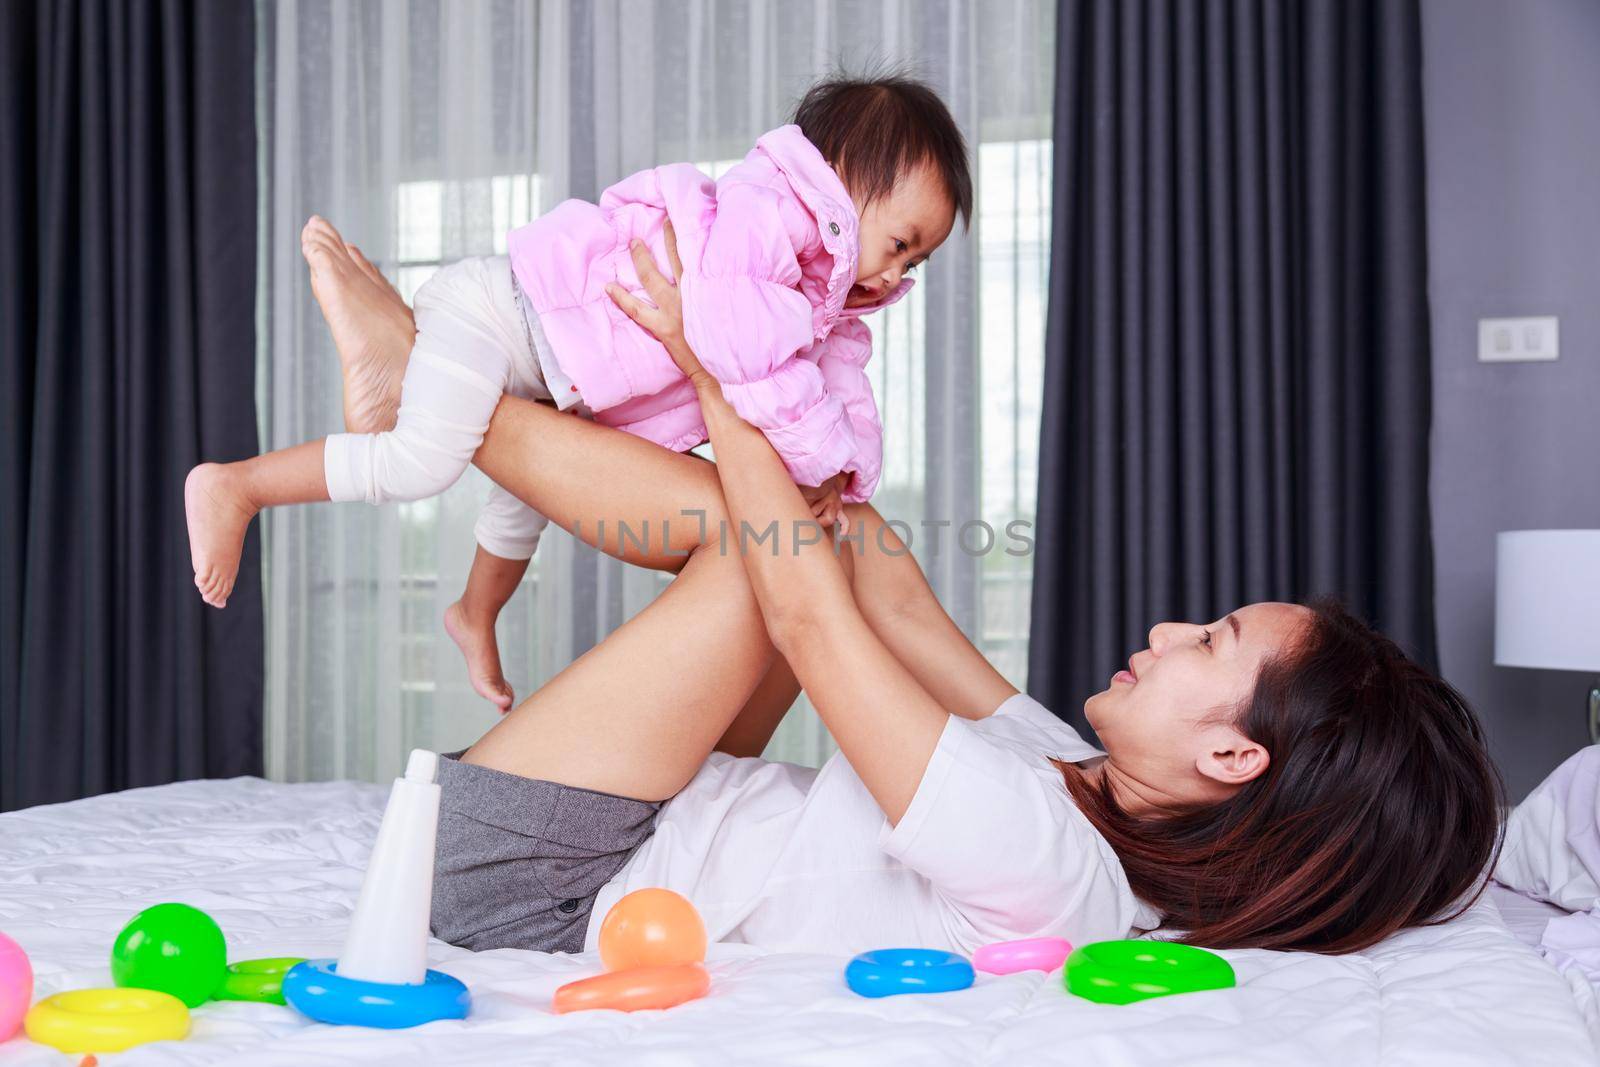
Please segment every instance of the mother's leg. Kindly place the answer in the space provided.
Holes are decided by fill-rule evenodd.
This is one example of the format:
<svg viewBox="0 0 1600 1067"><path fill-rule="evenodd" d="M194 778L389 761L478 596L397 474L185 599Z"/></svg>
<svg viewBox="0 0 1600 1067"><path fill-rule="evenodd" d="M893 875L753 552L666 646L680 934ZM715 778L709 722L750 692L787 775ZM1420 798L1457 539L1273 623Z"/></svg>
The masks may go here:
<svg viewBox="0 0 1600 1067"><path fill-rule="evenodd" d="M592 545L631 563L674 570L689 551L723 554L719 533L726 518L719 485L712 464L668 451L628 435L556 413L544 406L508 398L499 407L475 462L502 485ZM977 650L943 609L906 545L870 505L850 506L851 540L842 550L852 565L852 588L865 618L886 645L936 700L954 715L983 718L1017 691ZM784 663L775 661L772 677L756 691L747 710L731 727L719 748L736 754L755 755L763 748L799 689ZM618 534L619 519L637 531L648 527L650 539L646 550ZM738 564L736 547L730 542L725 554ZM598 537L600 516L607 518L605 538Z"/></svg>
<svg viewBox="0 0 1600 1067"><path fill-rule="evenodd" d="M492 479L592 545L637 565L676 571L701 539L703 514L712 532L721 516L720 490L714 472L701 460L673 453L636 438L601 446L610 431L541 405L509 399L496 414L477 463ZM384 276L325 220L313 215L302 235L302 248L310 269L314 293L331 331L345 371L346 428L370 432L392 428L399 399L399 382L416 332L412 312Z"/></svg>
<svg viewBox="0 0 1600 1067"><path fill-rule="evenodd" d="M708 532L714 537L722 518L720 488L710 465L651 446L614 431L595 432L598 428L531 403L509 402L498 411L478 458L502 484L559 515L556 521L631 563L677 571ZM305 229L303 244L317 298L330 327L344 367L347 429L370 432L393 427L400 369L404 368L416 330L411 312L389 281L327 222L314 216ZM719 743L719 749L738 755L758 755L799 692L798 681L777 658ZM618 519L627 518L630 532L646 542L644 550L622 532ZM610 514L609 536L602 538L598 518ZM656 500L640 499L638 489L652 486ZM625 500L611 499L607 493L621 487Z"/></svg>
<svg viewBox="0 0 1600 1067"><path fill-rule="evenodd" d="M506 400L497 411L476 461L492 478L591 544L631 563L676 571L690 552L717 536L724 518L719 484L710 465L527 402ZM850 508L851 522L864 549L856 561L854 591L869 624L938 701L954 714L983 716L1015 691L982 657L943 610L910 553L874 510L863 505ZM392 425L399 380L414 329L409 309L379 272L322 219L307 225L305 245L314 287L346 369L346 409L359 411L372 425L349 428L375 430ZM782 660L777 660L719 744L722 750L749 756L760 752L799 689Z"/></svg>
<svg viewBox="0 0 1600 1067"><path fill-rule="evenodd" d="M579 952L598 892L650 833L658 804L677 794L702 765L720 735L767 671L773 655L740 559L696 551L667 590L639 614L521 704L460 758L441 765L440 845L435 868L432 926L440 938L475 949L511 947Z"/></svg>
<svg viewBox="0 0 1600 1067"><path fill-rule="evenodd" d="M676 571L707 533L715 536L723 513L716 473L705 463L532 403L507 399L497 411L476 462L492 479L595 547L636 565ZM399 399L399 382L416 332L412 313L387 279L327 221L313 215L302 233L302 248L310 270L313 290L331 331L345 372L346 428L367 433L392 428Z"/></svg>
<svg viewBox="0 0 1600 1067"><path fill-rule="evenodd" d="M752 695L774 661L774 654L740 558L710 550L694 552L675 581L652 603L513 710L462 757L463 761L526 777L647 801L668 800L688 782Z"/></svg>
<svg viewBox="0 0 1600 1067"><path fill-rule="evenodd" d="M742 755L759 753L794 696L792 674L773 650L737 551L722 552L714 538L693 550L681 574L655 602L537 692L486 735L462 758L502 771L649 801L668 799L687 783L714 746ZM943 609L907 548L870 506L850 508L851 529L858 532L865 549L858 555L846 545L853 590L868 622L912 674L949 712L969 718L983 718L1016 692L969 641ZM603 451L624 434L591 427L602 435L591 443ZM513 434L484 444L491 453L516 446ZM536 497L550 490L537 476L528 488ZM583 493L563 488L558 479L553 497ZM579 507L578 500L551 502Z"/></svg>
<svg viewBox="0 0 1600 1067"><path fill-rule="evenodd" d="M719 534L727 518L713 465L532 402L508 397L501 401L474 462L494 480L591 545L636 565L675 571L699 548L721 553ZM849 510L853 538L864 548L854 559L853 589L866 619L877 634L939 703L955 715L984 717L1016 691L987 661L945 613L908 549L871 506L854 505ZM773 676L751 692L746 714L727 720L722 750L743 755L759 754L799 690L782 661L774 661ZM735 549L726 557L738 563Z"/></svg>
<svg viewBox="0 0 1600 1067"><path fill-rule="evenodd" d="M648 568L675 571L682 567L689 553L705 543L715 543L726 514L714 466L692 455L672 452L644 439L558 411L547 405L506 396L500 402L474 462L491 479L583 541L623 561Z"/></svg>

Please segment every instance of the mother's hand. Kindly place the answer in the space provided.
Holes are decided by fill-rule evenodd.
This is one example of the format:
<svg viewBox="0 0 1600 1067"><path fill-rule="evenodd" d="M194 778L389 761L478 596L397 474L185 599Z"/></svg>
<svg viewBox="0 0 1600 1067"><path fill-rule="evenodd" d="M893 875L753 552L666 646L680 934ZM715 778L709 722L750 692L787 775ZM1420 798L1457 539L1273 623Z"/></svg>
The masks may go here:
<svg viewBox="0 0 1600 1067"><path fill-rule="evenodd" d="M642 240L634 239L629 246L638 277L653 304L642 301L615 283L606 285L606 292L623 312L660 341L681 371L699 386L715 382L701 365L684 338L681 295L676 283L682 275L682 266L677 251L674 231L669 220L664 224L663 239L672 275L670 279L660 272L649 248Z"/></svg>

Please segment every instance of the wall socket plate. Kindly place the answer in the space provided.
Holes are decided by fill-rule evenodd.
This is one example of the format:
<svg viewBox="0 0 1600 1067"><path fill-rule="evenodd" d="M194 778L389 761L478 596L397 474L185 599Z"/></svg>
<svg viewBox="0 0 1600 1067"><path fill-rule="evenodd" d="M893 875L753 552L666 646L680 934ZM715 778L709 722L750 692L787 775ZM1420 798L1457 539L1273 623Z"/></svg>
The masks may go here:
<svg viewBox="0 0 1600 1067"><path fill-rule="evenodd" d="M1512 362L1551 361L1559 359L1559 319L1555 316L1478 319L1478 359L1482 362Z"/></svg>

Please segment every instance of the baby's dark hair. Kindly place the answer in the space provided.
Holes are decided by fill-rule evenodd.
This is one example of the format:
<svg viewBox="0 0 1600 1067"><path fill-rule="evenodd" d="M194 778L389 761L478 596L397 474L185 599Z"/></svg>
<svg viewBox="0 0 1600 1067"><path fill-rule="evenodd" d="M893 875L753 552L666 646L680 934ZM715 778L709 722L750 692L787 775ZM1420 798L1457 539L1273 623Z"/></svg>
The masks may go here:
<svg viewBox="0 0 1600 1067"><path fill-rule="evenodd" d="M798 105L792 120L829 163L837 167L855 195L868 204L891 193L900 178L920 165L929 165L939 175L965 226L969 225L973 206L973 190L964 138L945 104L929 87L903 74L893 73L884 76L857 78L838 73L812 86Z"/></svg>

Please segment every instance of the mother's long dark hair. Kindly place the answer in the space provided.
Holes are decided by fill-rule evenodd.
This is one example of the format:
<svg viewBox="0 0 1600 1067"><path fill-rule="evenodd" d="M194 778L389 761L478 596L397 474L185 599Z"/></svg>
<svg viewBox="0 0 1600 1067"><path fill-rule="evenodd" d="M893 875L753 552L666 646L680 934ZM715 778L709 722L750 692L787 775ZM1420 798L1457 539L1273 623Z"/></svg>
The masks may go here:
<svg viewBox="0 0 1600 1067"><path fill-rule="evenodd" d="M1127 814L1104 784L1066 766L1066 784L1080 808L1116 851L1135 894L1165 914L1165 926L1186 931L1184 941L1219 948L1267 948L1339 953L1365 948L1403 927L1443 921L1465 909L1481 893L1498 849L1501 785L1474 714L1456 690L1407 658L1396 645L1331 602L1318 602L1298 643L1263 665L1253 694L1239 711L1238 728L1269 751L1269 769L1224 802L1189 811L1148 817Z"/></svg>

